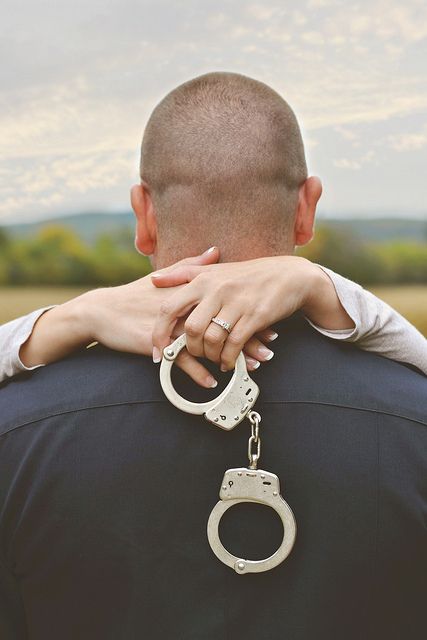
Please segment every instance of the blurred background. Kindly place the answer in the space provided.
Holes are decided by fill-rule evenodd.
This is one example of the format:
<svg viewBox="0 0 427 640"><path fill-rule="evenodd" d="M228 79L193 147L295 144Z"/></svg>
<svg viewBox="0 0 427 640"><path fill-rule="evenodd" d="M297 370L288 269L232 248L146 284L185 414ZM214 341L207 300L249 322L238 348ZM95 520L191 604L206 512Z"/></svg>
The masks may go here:
<svg viewBox="0 0 427 640"><path fill-rule="evenodd" d="M156 103L172 88L191 77L213 70L238 71L270 84L293 106L302 127L310 173L321 176L324 186L314 241L300 253L365 285L394 306L427 335L427 3L423 0L361 0L355 3L339 0L317 0L250 2L239 0L195 0L177 1L89 0L81 1L3 0L0 12L0 46L2 54L0 128L0 323L44 305L61 302L91 287L120 284L145 275L150 269L147 259L136 254L133 244L133 218L129 203L129 187L138 180L138 152L145 122Z"/></svg>

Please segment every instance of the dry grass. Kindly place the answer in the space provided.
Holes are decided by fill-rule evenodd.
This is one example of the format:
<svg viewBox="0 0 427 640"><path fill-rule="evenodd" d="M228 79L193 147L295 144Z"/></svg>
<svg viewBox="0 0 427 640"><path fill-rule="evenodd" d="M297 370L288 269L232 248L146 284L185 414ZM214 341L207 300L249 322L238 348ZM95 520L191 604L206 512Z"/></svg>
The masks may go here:
<svg viewBox="0 0 427 640"><path fill-rule="evenodd" d="M8 288L0 288L0 324L17 317L37 308L63 302L83 292L84 289L78 288L50 287L12 287ZM427 337L427 286L394 286L392 287L381 287L373 288L372 291L390 304L411 321L423 334Z"/></svg>
<svg viewBox="0 0 427 640"><path fill-rule="evenodd" d="M381 298L397 310L419 329L420 332L427 337L427 285L409 285L407 286L398 286L376 287L371 289L373 293Z"/></svg>
<svg viewBox="0 0 427 640"><path fill-rule="evenodd" d="M0 287L0 324L36 309L53 304L58 304L70 299L82 293L85 290L80 288L56 287Z"/></svg>

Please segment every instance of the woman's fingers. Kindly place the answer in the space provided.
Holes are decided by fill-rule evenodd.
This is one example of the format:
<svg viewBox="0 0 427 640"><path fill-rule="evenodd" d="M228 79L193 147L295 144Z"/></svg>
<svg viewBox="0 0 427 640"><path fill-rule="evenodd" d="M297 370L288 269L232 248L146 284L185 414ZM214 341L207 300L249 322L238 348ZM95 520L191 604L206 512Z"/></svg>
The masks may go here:
<svg viewBox="0 0 427 640"><path fill-rule="evenodd" d="M239 354L243 350L250 339L257 332L257 328L252 317L248 316L242 316L233 328L226 341L223 349L221 353L221 370L226 371L232 369Z"/></svg>
<svg viewBox="0 0 427 640"><path fill-rule="evenodd" d="M227 322L233 327L240 317L240 313L232 306L227 306L223 308L219 305L214 296L209 296L201 301L188 317L185 323L185 329L187 336L187 347L190 353L196 356L205 357L216 363L220 363L220 357L224 344L228 337L228 333L226 329L211 319L216 317Z"/></svg>
<svg viewBox="0 0 427 640"><path fill-rule="evenodd" d="M217 386L217 382L207 369L194 357L184 348L176 358L176 365L182 369L187 374L199 385L206 388L212 388Z"/></svg>
<svg viewBox="0 0 427 640"><path fill-rule="evenodd" d="M180 368L197 384L205 388L212 388L216 387L218 383L214 376L194 357L187 352L187 350L183 350L178 356L176 360L176 365ZM248 371L252 371L258 368L260 364L260 362L253 358L245 355L246 364Z"/></svg>
<svg viewBox="0 0 427 640"><path fill-rule="evenodd" d="M157 287L171 287L191 282L194 278L205 270L207 265L184 264L176 266L164 272L153 273L151 277L152 283Z"/></svg>
<svg viewBox="0 0 427 640"><path fill-rule="evenodd" d="M278 334L269 328L260 332L255 336L251 337L244 345L243 350L248 371L254 371L259 367L261 362L271 359L273 353L263 344L262 340L269 341L276 338ZM217 381L207 369L185 348L176 359L176 365L182 369L194 382L205 388L213 388L217 386ZM215 362L219 362L222 349L228 337L227 331L214 323L209 322L208 329L212 336L203 347L207 357ZM171 334L173 341L186 330L186 324L191 315L185 320L181 317L177 320ZM209 319L214 312L211 308L205 306L199 318L195 318L196 322L202 322L203 317ZM206 332L201 331L202 340L205 340ZM229 312L225 308L221 313L225 316ZM227 368L232 369L235 363L230 363ZM211 349L218 349L216 353L211 353ZM203 306L203 301L196 309ZM187 332L187 344L189 341L189 336ZM236 358L241 349L237 353Z"/></svg>
<svg viewBox="0 0 427 640"><path fill-rule="evenodd" d="M217 381L203 365L195 358L191 355L187 360L188 351L182 350L177 359L177 364L198 384L203 387L212 388L217 385ZM255 371L260 365L260 361L250 355L246 354L244 350L247 369L249 371ZM174 340L185 332L185 318L180 318L177 322L173 334L173 338ZM251 353L255 352L258 342L254 338L255 342L250 344L249 349Z"/></svg>
<svg viewBox="0 0 427 640"><path fill-rule="evenodd" d="M180 260L175 265L171 265L171 269L176 266L187 265L204 265L213 264L217 262L219 257L219 248L215 246L212 246L200 255L194 256Z"/></svg>
<svg viewBox="0 0 427 640"><path fill-rule="evenodd" d="M185 331L185 318L182 317L177 320L173 333L172 338L174 340L182 335Z"/></svg>
<svg viewBox="0 0 427 640"><path fill-rule="evenodd" d="M175 325L178 319L190 312L193 306L199 302L197 287L190 284L161 303L159 312L152 333L153 355L153 359L156 363L160 361L163 349L170 344Z"/></svg>
<svg viewBox="0 0 427 640"><path fill-rule="evenodd" d="M176 360L176 365L182 369L192 380L201 386L207 388L212 388L217 386L217 381L205 367L185 349L181 351ZM179 318L173 331L172 338L174 340L184 333L184 318Z"/></svg>
<svg viewBox="0 0 427 640"><path fill-rule="evenodd" d="M224 345L229 338L229 334L225 328L212 321L212 315L203 337L204 350L206 357L218 363L221 361L221 355ZM224 320L233 328L239 320L241 315L239 311L234 307L229 305L221 308L215 315L219 320ZM198 308L194 310L197 312Z"/></svg>
<svg viewBox="0 0 427 640"><path fill-rule="evenodd" d="M274 352L256 337L252 337L244 344L243 351L245 355L260 362L264 362L269 360L274 356Z"/></svg>
<svg viewBox="0 0 427 640"><path fill-rule="evenodd" d="M212 323L212 317L214 317L220 305L215 301L213 295L206 298L202 299L195 309L190 313L185 322L184 328L187 338L187 349L192 355L200 357L206 357L214 361L219 362L219 356L216 360L211 357L212 352L207 352L205 348L206 346L205 341L206 333L210 330L212 325L221 330L218 333L223 339L219 350L218 357L221 350L225 338L222 334L227 332Z"/></svg>
<svg viewBox="0 0 427 640"><path fill-rule="evenodd" d="M260 365L261 364L260 361L257 360L252 358L245 355L246 366L248 371L252 371L257 369Z"/></svg>
<svg viewBox="0 0 427 640"><path fill-rule="evenodd" d="M256 333L258 334L257 335L257 336L262 342L267 343L274 341L278 336L278 333L275 331L270 327Z"/></svg>
<svg viewBox="0 0 427 640"><path fill-rule="evenodd" d="M227 331L222 327L212 322L211 321L202 338L203 346L206 358L207 358L216 363L220 363L221 352L228 337Z"/></svg>
<svg viewBox="0 0 427 640"><path fill-rule="evenodd" d="M157 271L151 274L151 280L154 285L158 287L168 287L189 282L207 266L216 263L219 258L219 247L213 246L200 255L185 258L170 266Z"/></svg>
<svg viewBox="0 0 427 640"><path fill-rule="evenodd" d="M248 340L244 346L243 351L245 358L248 371L252 371L257 369L261 363L270 360L274 355L272 348L270 343L274 341L278 336L277 332L270 328L268 328L259 332L254 336Z"/></svg>

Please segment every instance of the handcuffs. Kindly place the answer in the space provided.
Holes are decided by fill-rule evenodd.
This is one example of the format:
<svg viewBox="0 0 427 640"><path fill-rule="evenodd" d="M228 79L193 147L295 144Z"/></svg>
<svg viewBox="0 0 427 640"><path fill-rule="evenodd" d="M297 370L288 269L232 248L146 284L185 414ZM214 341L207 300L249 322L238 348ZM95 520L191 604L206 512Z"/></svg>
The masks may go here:
<svg viewBox="0 0 427 640"><path fill-rule="evenodd" d="M237 358L233 375L225 389L213 400L202 403L196 403L186 400L175 391L171 379L171 371L173 364L180 352L186 345L186 334L182 335L164 349L160 369L160 382L166 397L178 408L192 414L203 415L209 422L226 430L231 430L248 416L251 426L251 434L248 444L249 467L232 468L225 471L219 493L220 499L213 508L207 523L207 537L212 550L219 560L240 574L265 572L277 566L289 555L295 541L296 533L296 522L291 509L281 495L279 479L275 474L256 468L261 452L261 439L259 433L261 415L252 409L259 394L259 387L248 375L243 351ZM220 520L226 511L233 506L243 502L256 503L271 507L277 512L282 521L284 533L280 547L270 556L261 560L250 560L238 557L228 552L222 544L218 532Z"/></svg>

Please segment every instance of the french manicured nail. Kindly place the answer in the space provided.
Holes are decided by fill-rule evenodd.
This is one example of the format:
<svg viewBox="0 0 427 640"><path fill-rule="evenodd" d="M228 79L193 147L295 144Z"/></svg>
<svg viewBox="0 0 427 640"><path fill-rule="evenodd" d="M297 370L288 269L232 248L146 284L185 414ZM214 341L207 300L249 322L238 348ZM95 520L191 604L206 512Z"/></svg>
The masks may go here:
<svg viewBox="0 0 427 640"><path fill-rule="evenodd" d="M155 273L150 276L155 279L160 277L164 274L157 273Z"/></svg>
<svg viewBox="0 0 427 640"><path fill-rule="evenodd" d="M209 388L215 388L218 384L217 380L211 376L208 376L206 379L206 383Z"/></svg>
<svg viewBox="0 0 427 640"><path fill-rule="evenodd" d="M274 341L278 336L278 333L274 332L268 332L270 333L266 334L266 339L270 341Z"/></svg>
<svg viewBox="0 0 427 640"><path fill-rule="evenodd" d="M227 371L227 367L225 365L221 364L220 366L220 370L223 372L226 372Z"/></svg>
<svg viewBox="0 0 427 640"><path fill-rule="evenodd" d="M154 363L159 363L161 360L161 355L159 350L155 345L153 348L152 354L152 358Z"/></svg>
<svg viewBox="0 0 427 640"><path fill-rule="evenodd" d="M248 366L252 368L252 369L256 369L260 366L261 362L253 358L247 357L245 359Z"/></svg>
<svg viewBox="0 0 427 640"><path fill-rule="evenodd" d="M274 356L274 352L264 346L260 346L259 348L258 346L258 352L262 357L265 360L269 360Z"/></svg>

